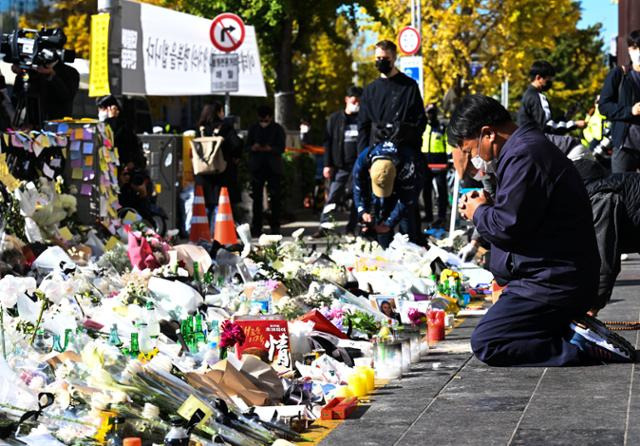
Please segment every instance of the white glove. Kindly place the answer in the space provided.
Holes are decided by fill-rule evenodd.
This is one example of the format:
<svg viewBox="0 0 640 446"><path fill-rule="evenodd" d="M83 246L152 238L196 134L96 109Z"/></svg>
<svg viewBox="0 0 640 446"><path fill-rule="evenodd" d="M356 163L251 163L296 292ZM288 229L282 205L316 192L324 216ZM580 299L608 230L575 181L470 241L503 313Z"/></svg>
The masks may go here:
<svg viewBox="0 0 640 446"><path fill-rule="evenodd" d="M458 257L464 262L467 262L473 259L477 251L477 247L475 242L471 242L462 247L458 253Z"/></svg>

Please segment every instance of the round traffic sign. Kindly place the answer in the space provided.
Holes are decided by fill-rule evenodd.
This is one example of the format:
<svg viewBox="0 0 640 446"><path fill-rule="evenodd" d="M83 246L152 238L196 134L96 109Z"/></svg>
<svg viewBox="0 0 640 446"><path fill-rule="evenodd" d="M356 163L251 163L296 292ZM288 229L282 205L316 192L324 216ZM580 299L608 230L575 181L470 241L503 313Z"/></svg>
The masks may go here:
<svg viewBox="0 0 640 446"><path fill-rule="evenodd" d="M416 28L409 26L407 26L400 31L398 36L398 40L399 46L402 52L406 54L411 55L416 54L419 50L421 42L420 32Z"/></svg>
<svg viewBox="0 0 640 446"><path fill-rule="evenodd" d="M237 15L230 13L224 13L215 17L212 22L210 29L210 39L215 48L224 52L232 52L239 48L243 43L245 36L245 28L242 19Z"/></svg>

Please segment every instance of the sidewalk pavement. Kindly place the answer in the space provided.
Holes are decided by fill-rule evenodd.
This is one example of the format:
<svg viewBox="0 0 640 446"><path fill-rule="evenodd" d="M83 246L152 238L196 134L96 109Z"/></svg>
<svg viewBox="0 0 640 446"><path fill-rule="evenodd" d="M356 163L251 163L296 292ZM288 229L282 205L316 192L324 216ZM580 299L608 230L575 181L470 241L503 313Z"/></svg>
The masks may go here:
<svg viewBox="0 0 640 446"><path fill-rule="evenodd" d="M431 351L427 359L414 366L410 374L381 388L373 395L371 404L363 407L321 441L321 446L338 445L483 445L640 445L640 369L634 364L617 364L587 367L561 368L493 368L480 363L470 352L469 337L479 317L467 317L437 349ZM640 320L640 257L632 256L629 261L623 262L623 271L619 277L610 303L598 316L603 320ZM640 331L619 332L638 348Z"/></svg>

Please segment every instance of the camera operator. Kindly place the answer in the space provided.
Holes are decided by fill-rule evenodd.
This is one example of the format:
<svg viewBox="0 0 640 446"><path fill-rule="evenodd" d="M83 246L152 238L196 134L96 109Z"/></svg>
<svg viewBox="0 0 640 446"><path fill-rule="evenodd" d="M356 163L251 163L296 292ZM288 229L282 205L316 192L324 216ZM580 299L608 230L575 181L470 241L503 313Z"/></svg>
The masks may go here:
<svg viewBox="0 0 640 446"><path fill-rule="evenodd" d="M14 106L19 107L21 98L25 99L24 116L20 117L22 122L34 128L40 127L43 122L50 120L61 119L72 115L74 98L79 88L79 74L76 69L59 60L49 65L37 67L26 71L28 78L28 88L25 89L25 76L20 74L24 71L16 64L12 64L12 71L16 74L12 98Z"/></svg>

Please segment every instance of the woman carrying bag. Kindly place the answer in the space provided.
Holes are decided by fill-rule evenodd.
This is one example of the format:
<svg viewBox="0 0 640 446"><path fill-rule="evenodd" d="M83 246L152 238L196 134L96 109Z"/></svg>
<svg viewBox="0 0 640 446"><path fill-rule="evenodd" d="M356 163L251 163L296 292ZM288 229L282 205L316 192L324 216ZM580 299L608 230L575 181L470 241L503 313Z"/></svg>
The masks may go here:
<svg viewBox="0 0 640 446"><path fill-rule="evenodd" d="M215 161L217 165L215 169L204 169L208 170L215 170L217 173L201 173L195 172L195 184L202 186L207 215L212 225L215 221L215 211L217 207L221 187L227 187L232 207L242 200L238 184L238 164L242 154L243 143L237 134L232 124L225 119L223 105L217 101L204 106L197 124L199 136L204 137L221 137L220 148L224 162ZM194 170L196 170L196 162L202 162L203 155L197 145L193 152L194 164Z"/></svg>

